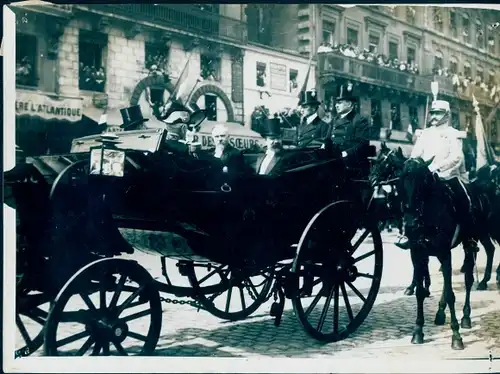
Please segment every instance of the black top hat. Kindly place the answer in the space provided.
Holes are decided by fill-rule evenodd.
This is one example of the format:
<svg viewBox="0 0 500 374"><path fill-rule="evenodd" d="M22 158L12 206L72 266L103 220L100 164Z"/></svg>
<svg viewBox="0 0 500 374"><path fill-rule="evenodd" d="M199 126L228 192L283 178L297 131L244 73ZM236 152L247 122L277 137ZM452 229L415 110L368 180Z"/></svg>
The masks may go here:
<svg viewBox="0 0 500 374"><path fill-rule="evenodd" d="M264 131L260 134L264 137L280 137L281 135L281 130L280 119L275 117L276 118L267 118L265 124Z"/></svg>
<svg viewBox="0 0 500 374"><path fill-rule="evenodd" d="M122 116L123 123L120 127L126 130L133 130L139 125L149 120L149 119L143 117L141 109L139 105L135 105L127 108L121 109L120 112Z"/></svg>
<svg viewBox="0 0 500 374"><path fill-rule="evenodd" d="M207 115L207 114L206 110L204 110L200 109L198 105L195 103L191 103L186 106L187 109L190 114L188 125L189 128L194 129L199 127L202 122L206 119Z"/></svg>
<svg viewBox="0 0 500 374"><path fill-rule="evenodd" d="M354 96L353 91L353 84L349 83L345 85L338 85L337 88L336 100L346 100L355 101L357 98Z"/></svg>
<svg viewBox="0 0 500 374"><path fill-rule="evenodd" d="M320 105L320 100L319 102L317 96L317 91L315 90L311 90L305 92L301 91L300 94L300 98L299 105L303 106L306 105Z"/></svg>

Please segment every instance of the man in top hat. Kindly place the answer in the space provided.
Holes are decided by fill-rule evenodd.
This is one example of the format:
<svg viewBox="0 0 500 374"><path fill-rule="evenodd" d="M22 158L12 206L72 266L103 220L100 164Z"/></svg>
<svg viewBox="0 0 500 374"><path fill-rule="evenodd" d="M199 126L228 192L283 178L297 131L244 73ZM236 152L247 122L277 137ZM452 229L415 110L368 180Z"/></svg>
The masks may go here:
<svg viewBox="0 0 500 374"><path fill-rule="evenodd" d="M228 127L222 124L214 125L212 132L212 136L215 146L210 152L215 158L220 160L223 166L227 168L226 171L232 173L244 173L249 171L249 167L246 163L243 155L241 151L234 147L229 142L229 131Z"/></svg>
<svg viewBox="0 0 500 374"><path fill-rule="evenodd" d="M355 105L356 97L353 93L353 88L352 84L338 86L338 91L335 100L335 106L337 114L325 135L325 148L334 150L340 153L344 160L347 166L356 171L360 177L368 175L370 167L368 156L369 156L370 136L371 131L368 119L355 112Z"/></svg>
<svg viewBox="0 0 500 374"><path fill-rule="evenodd" d="M323 137L327 130L329 125L320 119L318 114L318 110L321 103L318 100L316 90L310 90L312 91L301 92L299 105L301 106L302 118L298 133L297 146L300 148L311 146L321 146L323 143Z"/></svg>
<svg viewBox="0 0 500 374"><path fill-rule="evenodd" d="M442 100L437 100L432 102L430 110L429 126L422 131L412 151L411 158L421 158L426 161L434 158L432 162L429 166L429 170L434 173L452 189L459 219L462 220L461 225L464 229L471 229L474 227L472 208L472 204L469 195L464 183L467 182L463 149L463 137L462 132L452 127L450 123L451 119L451 115L449 102ZM405 249L409 249L409 243L406 236L402 236L396 244L400 248ZM468 243L475 246L475 242L471 239ZM474 236L472 230L470 237Z"/></svg>
<svg viewBox="0 0 500 374"><path fill-rule="evenodd" d="M145 124L149 119L143 117L141 109L139 105L129 107L120 110L122 117L123 124L120 127L125 131L129 131L145 129Z"/></svg>

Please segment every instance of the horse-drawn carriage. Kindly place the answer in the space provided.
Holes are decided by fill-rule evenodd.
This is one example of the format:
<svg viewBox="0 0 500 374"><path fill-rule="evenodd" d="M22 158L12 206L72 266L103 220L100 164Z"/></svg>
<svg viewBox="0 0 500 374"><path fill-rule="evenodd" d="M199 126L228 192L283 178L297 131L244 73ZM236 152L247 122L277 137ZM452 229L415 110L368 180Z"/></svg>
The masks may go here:
<svg viewBox="0 0 500 374"><path fill-rule="evenodd" d="M16 345L16 356L27 356L45 344L45 355L110 355L110 348L121 354L152 354L160 337L162 322L161 300L189 304L221 318L234 321L246 318L273 296L271 314L279 326L286 298L291 299L296 316L306 332L315 339L332 342L344 339L361 325L375 302L382 274L382 244L376 221L370 210L370 199L362 196L362 189L372 190L368 183L353 180L340 159L321 149L287 150L297 160L295 166L278 176L230 173L214 159L186 157L166 148L164 130L123 131L113 139L94 137L91 142L75 140L80 152L61 155L35 157L5 174L7 192L6 203L17 210L17 255L16 324L24 342ZM157 280L131 256L136 250L158 256L165 282ZM190 287L175 286L167 261L175 261L180 277L187 277ZM37 323L38 330L29 334L25 317ZM193 299L184 301L161 298L160 293ZM250 166L256 156L250 154L245 156ZM207 281L216 277L221 280L209 285ZM234 310L235 294L241 296Z"/></svg>

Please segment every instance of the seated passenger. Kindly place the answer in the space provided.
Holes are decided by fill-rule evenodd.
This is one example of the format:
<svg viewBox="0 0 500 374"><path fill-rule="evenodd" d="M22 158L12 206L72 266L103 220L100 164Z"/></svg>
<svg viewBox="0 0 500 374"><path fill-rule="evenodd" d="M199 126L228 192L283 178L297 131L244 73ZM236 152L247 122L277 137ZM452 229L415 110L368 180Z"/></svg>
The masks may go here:
<svg viewBox="0 0 500 374"><path fill-rule="evenodd" d="M216 125L212 131L212 136L215 146L210 152L215 158L219 159L228 172L245 173L249 171L249 167L245 162L242 152L229 143L229 129L224 125Z"/></svg>

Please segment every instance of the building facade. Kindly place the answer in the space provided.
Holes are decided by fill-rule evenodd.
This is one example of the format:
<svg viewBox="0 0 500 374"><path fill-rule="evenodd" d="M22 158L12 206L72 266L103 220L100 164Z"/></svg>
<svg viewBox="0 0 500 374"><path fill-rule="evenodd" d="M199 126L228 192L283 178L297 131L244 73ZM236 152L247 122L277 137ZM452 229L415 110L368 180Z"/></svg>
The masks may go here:
<svg viewBox="0 0 500 374"><path fill-rule="evenodd" d="M208 111L208 121L231 122L250 127L250 118L255 107L264 105L273 111L297 105L298 87L302 84L308 68L309 55L300 55L296 36L280 33L289 23L274 21L268 17L273 11L278 20L280 11L290 12L289 7L255 7L243 4L168 5L164 4L125 4L121 5L50 5L18 8L12 7L17 15L17 32L16 75L18 106L22 109L25 102L54 100L53 107L68 99L76 109L73 121L80 119L98 121L106 113L108 125L121 125L119 109L139 103L145 117L153 118L152 102L166 101L173 91L180 75L188 61L188 76L194 88L189 99ZM38 113L18 110L18 128L24 131L30 126L38 127L40 137L47 126L32 119L26 122L21 119L31 116L40 117ZM314 65L310 75L310 86L314 87ZM54 120L54 116L47 115L47 120ZM275 24L275 28L261 26Z"/></svg>
<svg viewBox="0 0 500 374"><path fill-rule="evenodd" d="M318 84L327 103L334 93L336 84L350 81L361 95L359 106L361 113L372 118L375 126L392 128L395 137L403 138L409 124L414 128L424 126L426 109L431 91L431 81L439 82L438 98L449 100L452 108L452 121L455 127L472 132L475 119L472 103L473 94L479 102L483 119L489 115L498 101L498 88L500 84L500 34L498 26L500 15L498 11L464 8L454 8L423 6L359 6L346 8L327 4L316 5L310 4L310 12L317 19L315 33L315 51L319 47L318 42L331 47L318 54L318 60L322 62L318 68ZM494 115L495 119L485 126L492 143L498 143L499 115ZM377 64L378 56L383 59Z"/></svg>

